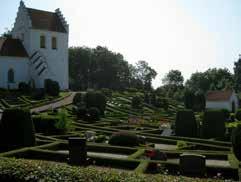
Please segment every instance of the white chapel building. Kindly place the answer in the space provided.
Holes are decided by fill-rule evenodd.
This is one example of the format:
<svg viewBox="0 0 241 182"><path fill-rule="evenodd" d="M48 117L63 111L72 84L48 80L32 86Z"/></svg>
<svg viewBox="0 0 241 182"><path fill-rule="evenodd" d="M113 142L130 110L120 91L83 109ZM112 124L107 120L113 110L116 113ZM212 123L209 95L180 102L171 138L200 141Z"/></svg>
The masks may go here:
<svg viewBox="0 0 241 182"><path fill-rule="evenodd" d="M0 88L17 89L20 82L29 83L36 88L44 88L44 79L50 79L58 82L62 90L65 90L69 88L68 57L68 47L69 27L60 10L58 9L54 12L50 12L28 8L25 5L21 0L14 26L11 32L12 38L8 38L0 37Z"/></svg>

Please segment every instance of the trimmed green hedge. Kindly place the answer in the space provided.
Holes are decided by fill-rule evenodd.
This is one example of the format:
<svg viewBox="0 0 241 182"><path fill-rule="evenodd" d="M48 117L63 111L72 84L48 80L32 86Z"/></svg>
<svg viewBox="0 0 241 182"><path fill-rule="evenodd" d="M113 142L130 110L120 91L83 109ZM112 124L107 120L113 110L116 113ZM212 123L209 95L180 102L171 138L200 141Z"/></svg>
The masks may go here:
<svg viewBox="0 0 241 182"><path fill-rule="evenodd" d="M196 121L195 116L192 110L183 110L178 112L176 116L175 128L175 132L177 136L190 137L197 137L198 135L198 126Z"/></svg>
<svg viewBox="0 0 241 182"><path fill-rule="evenodd" d="M241 162L241 125L238 125L237 128L233 129L231 140L232 140L233 151L238 160L240 160Z"/></svg>
<svg viewBox="0 0 241 182"><path fill-rule="evenodd" d="M209 111L205 111L203 120L202 131L202 137L205 138L211 138L224 137L225 131L225 117L224 113L220 110L207 110Z"/></svg>
<svg viewBox="0 0 241 182"><path fill-rule="evenodd" d="M57 163L53 162L25 160L19 159L15 159L1 158L0 163L0 181L57 181L61 182L70 181L90 181L115 182L119 181L138 182L147 182L151 181L155 182L162 181L181 181L185 182L206 181L211 181L206 179L191 178L179 176L157 175L146 175L121 171L114 170L103 168L98 168L90 167L84 168L76 167L72 167L66 164Z"/></svg>
<svg viewBox="0 0 241 182"><path fill-rule="evenodd" d="M49 134L54 133L58 132L57 131L57 129L55 125L57 122L59 118L57 117L59 116L49 115L36 115L34 116L33 117L33 124L34 122L36 132L41 133Z"/></svg>
<svg viewBox="0 0 241 182"><path fill-rule="evenodd" d="M25 109L7 109L3 111L2 119L0 125L0 146L7 149L9 148L20 147L34 146L35 144L35 131L33 123L31 116L30 111Z"/></svg>

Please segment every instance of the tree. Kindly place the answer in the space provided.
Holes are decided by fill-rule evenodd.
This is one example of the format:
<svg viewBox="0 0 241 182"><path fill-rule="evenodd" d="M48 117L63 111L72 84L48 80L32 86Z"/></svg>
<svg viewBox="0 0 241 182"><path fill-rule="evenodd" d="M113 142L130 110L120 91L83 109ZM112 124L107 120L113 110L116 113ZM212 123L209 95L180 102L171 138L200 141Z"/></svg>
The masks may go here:
<svg viewBox="0 0 241 182"><path fill-rule="evenodd" d="M241 83L240 85L241 81L241 56L240 56L237 62L234 63L234 84L235 82L234 87L237 92L240 92L241 90Z"/></svg>
<svg viewBox="0 0 241 182"><path fill-rule="evenodd" d="M151 90L152 88L152 80L157 76L157 72L152 68L150 67L146 61L141 61L143 60L139 61L138 61L135 66L130 66L130 69L132 74L132 78L134 82L135 83L130 85L138 85L136 86L141 87L145 90Z"/></svg>
<svg viewBox="0 0 241 182"><path fill-rule="evenodd" d="M230 73L228 69L224 68L225 69L219 68L220 69L214 68L213 69L209 69L204 72L197 72L192 74L189 80L188 79L185 85L187 89L194 91L195 92L198 90L203 91L201 92L205 93L209 90L220 90L224 89L228 87L232 87L233 83L234 83L233 79L233 75Z"/></svg>
<svg viewBox="0 0 241 182"><path fill-rule="evenodd" d="M131 75L128 62L124 60L124 56L119 53L115 53L109 50L105 47L98 46L93 49L85 47L77 47L73 48L73 47L69 49L70 75L70 84L72 89L77 90L81 90L79 89L85 90L88 88L100 89L103 88L116 89L121 90L129 87L131 78Z"/></svg>
<svg viewBox="0 0 241 182"><path fill-rule="evenodd" d="M177 86L175 87L181 86L183 85L184 77L183 77L181 72L178 70L170 70L165 76L162 80L163 84L166 85L172 85Z"/></svg>
<svg viewBox="0 0 241 182"><path fill-rule="evenodd" d="M12 38L11 31L7 28L5 28L5 32L0 36L7 38Z"/></svg>

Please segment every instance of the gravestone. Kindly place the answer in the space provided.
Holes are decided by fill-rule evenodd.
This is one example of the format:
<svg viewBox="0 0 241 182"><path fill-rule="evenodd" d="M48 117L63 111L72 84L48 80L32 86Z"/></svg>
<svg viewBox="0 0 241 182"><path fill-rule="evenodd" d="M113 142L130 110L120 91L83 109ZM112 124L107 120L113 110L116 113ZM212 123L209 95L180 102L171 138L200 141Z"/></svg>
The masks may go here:
<svg viewBox="0 0 241 182"><path fill-rule="evenodd" d="M86 165L87 163L87 154L86 143L86 139L81 138L77 137L71 137L68 139L69 143L69 163L72 165Z"/></svg>
<svg viewBox="0 0 241 182"><path fill-rule="evenodd" d="M181 174L186 175L196 176L203 177L205 175L206 169L206 157L202 155L192 154L185 153L180 155L180 161L179 166L180 164L180 170Z"/></svg>

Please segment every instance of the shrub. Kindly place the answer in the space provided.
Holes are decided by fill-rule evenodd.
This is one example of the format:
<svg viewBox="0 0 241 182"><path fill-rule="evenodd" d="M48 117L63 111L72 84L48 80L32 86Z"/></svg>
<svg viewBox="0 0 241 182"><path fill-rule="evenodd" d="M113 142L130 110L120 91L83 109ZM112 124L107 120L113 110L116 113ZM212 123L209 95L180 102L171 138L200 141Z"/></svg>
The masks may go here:
<svg viewBox="0 0 241 182"><path fill-rule="evenodd" d="M177 141L177 148L178 150L182 150L188 147L188 144L184 141Z"/></svg>
<svg viewBox="0 0 241 182"><path fill-rule="evenodd" d="M19 91L23 93L29 93L30 92L30 88L29 84L28 84L24 82L20 82L18 86Z"/></svg>
<svg viewBox="0 0 241 182"><path fill-rule="evenodd" d="M238 125L234 130L233 128L231 140L232 142L233 151L237 159L241 161L241 125Z"/></svg>
<svg viewBox="0 0 241 182"><path fill-rule="evenodd" d="M198 133L198 127L193 111L189 110L181 110L183 111L178 111L176 116L175 127L175 132L177 136L192 137L197 137Z"/></svg>
<svg viewBox="0 0 241 182"><path fill-rule="evenodd" d="M202 131L202 136L205 138L211 138L224 137L225 131L225 118L224 113L220 110L208 110L210 111L205 111L203 120Z"/></svg>
<svg viewBox="0 0 241 182"><path fill-rule="evenodd" d="M57 133L57 129L55 125L56 124L58 120L58 116L54 115L48 116L50 115L35 115L37 116L33 116L33 121L35 128L36 132L41 133L49 134L56 133Z"/></svg>
<svg viewBox="0 0 241 182"><path fill-rule="evenodd" d="M4 145L2 146L7 148L12 147L20 147L31 146L35 145L35 132L34 127L31 116L30 111L26 109L20 109L16 108L18 109L8 109L4 110L0 126L0 145Z"/></svg>
<svg viewBox="0 0 241 182"><path fill-rule="evenodd" d="M40 100L44 99L45 95L45 90L43 89L35 89L32 93L32 98L35 100Z"/></svg>
<svg viewBox="0 0 241 182"><path fill-rule="evenodd" d="M54 81L50 79L46 79L44 83L44 86L46 93L50 95L51 96L58 96L60 91L60 87L58 82L56 81Z"/></svg>
<svg viewBox="0 0 241 182"><path fill-rule="evenodd" d="M95 107L91 107L88 111L88 120L91 121L96 121L100 120L100 113L99 109Z"/></svg>
<svg viewBox="0 0 241 182"><path fill-rule="evenodd" d="M107 88L102 88L101 91L106 97L112 97L112 90L111 90Z"/></svg>
<svg viewBox="0 0 241 182"><path fill-rule="evenodd" d="M106 106L107 101L105 95L100 92L99 92L90 91L86 93L83 99L84 103L85 103L87 108L95 107L98 108L101 114L104 115L104 113Z"/></svg>
<svg viewBox="0 0 241 182"><path fill-rule="evenodd" d="M150 102L154 107L156 104L156 94L155 93L151 93L150 96Z"/></svg>
<svg viewBox="0 0 241 182"><path fill-rule="evenodd" d="M156 100L155 105L155 107L161 108L165 108L163 109L168 110L169 104L167 99L165 98L159 98L159 96Z"/></svg>
<svg viewBox="0 0 241 182"><path fill-rule="evenodd" d="M241 121L241 109L238 109L235 115L236 119L239 121Z"/></svg>
<svg viewBox="0 0 241 182"><path fill-rule="evenodd" d="M150 97L148 93L145 93L144 96L144 102L148 104L150 104Z"/></svg>
<svg viewBox="0 0 241 182"><path fill-rule="evenodd" d="M56 123L55 122L55 127L60 130L60 131L65 132L70 129L71 123L67 116L67 111L65 109L61 109L58 113L58 115L57 113L58 119Z"/></svg>
<svg viewBox="0 0 241 182"><path fill-rule="evenodd" d="M79 106L78 108L77 106L76 114L78 119L85 119L87 114L87 110L85 106Z"/></svg>
<svg viewBox="0 0 241 182"><path fill-rule="evenodd" d="M113 134L110 139L109 142L110 145L125 146L138 146L139 144L138 136L136 134L128 132L126 132L122 131L124 132L118 132Z"/></svg>
<svg viewBox="0 0 241 182"><path fill-rule="evenodd" d="M73 99L73 104L76 105L80 105L82 101L82 95L79 91L78 93L76 93Z"/></svg>
<svg viewBox="0 0 241 182"><path fill-rule="evenodd" d="M230 116L230 113L228 109L221 109L221 110L224 114L225 119L226 121L229 120Z"/></svg>
<svg viewBox="0 0 241 182"><path fill-rule="evenodd" d="M139 96L134 96L132 99L132 108L137 109L142 109L143 105L142 98Z"/></svg>

